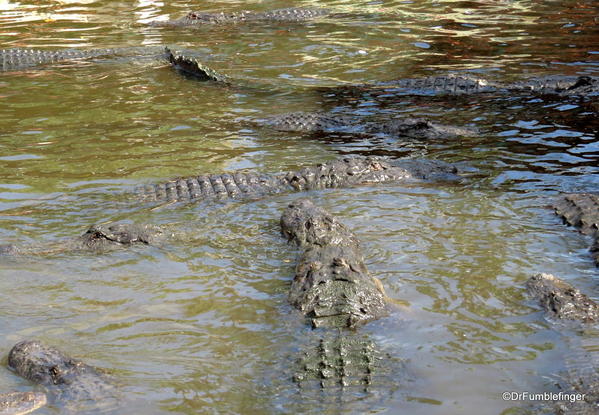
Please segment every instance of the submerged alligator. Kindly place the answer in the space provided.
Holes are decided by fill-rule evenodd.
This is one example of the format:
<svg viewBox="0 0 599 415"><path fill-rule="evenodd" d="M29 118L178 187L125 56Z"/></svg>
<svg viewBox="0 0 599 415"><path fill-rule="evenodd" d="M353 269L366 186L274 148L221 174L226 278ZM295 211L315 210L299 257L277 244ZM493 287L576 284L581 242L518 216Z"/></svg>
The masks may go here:
<svg viewBox="0 0 599 415"><path fill-rule="evenodd" d="M593 238L593 242L590 251L596 265L599 266L599 194L585 193L576 193L572 194L567 194L563 195L555 202L554 207L556 214L562 218L568 225L576 227L584 234L589 235Z"/></svg>
<svg viewBox="0 0 599 415"><path fill-rule="evenodd" d="M390 160L377 157L353 157L339 159L309 167L293 172L270 174L237 171L229 173L204 175L188 178L177 179L164 183L139 187L136 192L143 200L169 202L196 200L255 198L273 194L297 192L319 189L347 187L379 183L394 183L431 180L454 180L459 178L457 166L436 160L414 159Z"/></svg>
<svg viewBox="0 0 599 415"><path fill-rule="evenodd" d="M86 408L109 407L116 406L119 400L117 389L109 376L103 373L79 360L71 358L55 348L45 345L38 341L23 341L16 344L9 353L8 360L8 366L18 374L34 383L44 387L48 400L51 404L60 406L63 412L77 412ZM32 397L38 408L44 400L38 395ZM17 401L20 397L15 395L12 402L17 408L21 408Z"/></svg>
<svg viewBox="0 0 599 415"><path fill-rule="evenodd" d="M418 78L408 78L371 84L339 86L335 87L322 87L318 89L325 95L336 97L347 95L351 96L367 94L393 95L422 95L427 96L444 95L455 96L481 94L524 95L590 96L599 95L599 77L591 76L551 76L527 79L511 83L500 82L472 76L459 74L449 74L449 75Z"/></svg>
<svg viewBox="0 0 599 415"><path fill-rule="evenodd" d="M181 27L196 27L214 24L232 24L250 22L301 22L311 20L315 18L327 16L331 14L331 10L320 8L284 8L261 12L255 12L249 11L210 13L200 12L190 12L182 18L174 20L162 21L155 21L148 23L152 26Z"/></svg>
<svg viewBox="0 0 599 415"><path fill-rule="evenodd" d="M586 325L599 322L599 305L587 296L571 285L550 274L539 273L533 276L526 283L527 288L532 297L539 301L541 306L552 321L559 322L571 322ZM552 412L558 415L596 415L599 411L599 359L596 351L586 351L582 345L574 345L575 349L566 360L567 375L562 386L566 393L583 395L583 399L572 401L557 401L553 403ZM574 342L576 334L567 337L570 342Z"/></svg>
<svg viewBox="0 0 599 415"><path fill-rule="evenodd" d="M339 329L336 333L322 332L317 345L310 350L304 352L298 362L298 368L292 379L304 389L315 383L324 389L339 388L343 392L346 387L359 387L362 392L367 392L376 384L388 389L399 382L399 371L403 371L403 365L396 364L395 359L382 353L375 343L351 330L362 324L388 315L387 299L381 282L369 274L364 262L359 242L354 234L327 211L314 205L309 199L300 199L290 204L281 216L281 231L286 238L300 247L301 251L289 293L289 302L304 314L314 328L325 327Z"/></svg>
<svg viewBox="0 0 599 415"><path fill-rule="evenodd" d="M38 255L51 255L66 252L78 251L89 252L102 252L126 246L137 245L155 245L165 240L168 236L163 230L156 226L129 224L111 224L109 225L93 225L82 235L77 237L55 242L35 244L24 247L18 247L14 245L0 245L0 256L5 255L17 256Z"/></svg>
<svg viewBox="0 0 599 415"><path fill-rule="evenodd" d="M475 130L439 124L420 118L400 118L382 121L361 121L359 117L320 113L295 112L254 120L259 124L282 131L337 133L344 133L356 135L364 135L399 136L421 139L450 138L460 136L472 136L476 134Z"/></svg>

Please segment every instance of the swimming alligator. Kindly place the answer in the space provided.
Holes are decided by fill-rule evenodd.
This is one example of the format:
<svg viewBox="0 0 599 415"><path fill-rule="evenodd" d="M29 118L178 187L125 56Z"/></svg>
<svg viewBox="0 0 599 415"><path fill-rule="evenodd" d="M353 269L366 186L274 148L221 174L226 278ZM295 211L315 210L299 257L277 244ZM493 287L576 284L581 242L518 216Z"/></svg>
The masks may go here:
<svg viewBox="0 0 599 415"><path fill-rule="evenodd" d="M318 189L347 187L379 183L394 183L431 180L452 180L459 179L457 166L436 160L414 159L391 160L377 157L352 157L339 159L309 167L293 172L270 174L237 171L229 173L201 175L194 177L178 179L159 184L137 187L136 192L142 200L168 202L206 200L214 199L219 200L247 198L258 198L266 195L313 190Z"/></svg>
<svg viewBox="0 0 599 415"><path fill-rule="evenodd" d="M564 194L555 202L554 207L556 214L559 216L569 225L579 228L583 234L589 235L593 238L593 242L590 251L596 265L599 266L599 194L587 193L574 193L572 194Z"/></svg>
<svg viewBox="0 0 599 415"><path fill-rule="evenodd" d="M248 11L211 13L195 12L191 12L182 18L176 20L160 21L155 21L148 23L152 26L179 27L197 27L214 24L232 24L250 22L301 22L311 20L315 18L327 16L331 13L329 9L315 8L284 8L261 12L256 12Z"/></svg>
<svg viewBox="0 0 599 415"><path fill-rule="evenodd" d="M303 353L298 360L298 368L292 379L303 388L309 388L310 384L317 383L321 389L339 388L341 392L350 387L358 387L364 392L376 384L388 390L400 381L397 370L403 370L403 366L396 364L395 359L380 351L376 344L366 337L359 336L353 330L345 332L341 329L353 329L370 321L386 316L389 310L385 293L381 282L369 274L365 265L359 242L354 234L327 211L314 205L309 199L300 199L290 204L285 210L280 220L282 233L289 241L293 241L301 250L289 294L289 302L302 313L314 328L334 328L340 331L322 333L315 347Z"/></svg>
<svg viewBox="0 0 599 415"><path fill-rule="evenodd" d="M334 87L321 87L317 89L325 95L336 98L346 96L361 96L366 94L391 96L398 95L417 95L430 96L441 95L458 96L478 94L526 95L549 96L553 95L562 96L594 96L599 95L599 77L591 76L551 76L527 79L511 83L500 82L463 74L450 74L446 75L421 78L408 78L371 84L338 86Z"/></svg>
<svg viewBox="0 0 599 415"><path fill-rule="evenodd" d="M19 375L44 388L49 402L61 407L61 413L68 412L78 412L82 410L101 407L105 408L116 406L119 400L117 389L111 378L97 369L69 356L54 348L34 340L28 340L17 343L8 354L8 366ZM37 402L41 402L38 396Z"/></svg>
<svg viewBox="0 0 599 415"><path fill-rule="evenodd" d="M476 134L476 130L434 123L425 119L408 117L379 121L361 121L359 117L351 116L321 113L294 112L253 120L257 124L270 127L280 131L312 132L325 133L345 133L354 135L406 137L420 139L450 138L460 136L472 136Z"/></svg>
<svg viewBox="0 0 599 415"><path fill-rule="evenodd" d="M532 297L537 299L551 321L578 323L582 325L596 324L599 320L599 305L570 284L550 274L539 273L533 276L526 283L527 288ZM572 334L566 338L570 343L574 343L573 350L566 359L567 375L562 386L566 393L583 395L583 399L575 400L554 401L551 410L557 415L596 415L599 411L599 359L596 351L587 350L581 345L576 344L576 334Z"/></svg>
<svg viewBox="0 0 599 415"><path fill-rule="evenodd" d="M14 245L0 245L0 255L22 256L33 255L51 255L66 252L78 251L89 252L102 252L125 246L129 246L138 244L143 245L154 245L169 237L160 227L148 225L122 224L117 224L99 225L93 225L82 235L74 238L70 238L56 242L35 244L30 245L26 247L18 247Z"/></svg>

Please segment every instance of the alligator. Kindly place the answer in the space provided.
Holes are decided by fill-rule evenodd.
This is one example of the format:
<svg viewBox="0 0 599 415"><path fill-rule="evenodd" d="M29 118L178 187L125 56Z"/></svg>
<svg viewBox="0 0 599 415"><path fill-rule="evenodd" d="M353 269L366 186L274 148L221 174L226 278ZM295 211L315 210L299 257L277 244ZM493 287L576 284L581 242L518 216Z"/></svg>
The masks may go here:
<svg viewBox="0 0 599 415"><path fill-rule="evenodd" d="M370 275L365 265L359 241L351 231L329 212L317 206L308 199L300 199L291 203L281 216L280 224L282 235L301 249L288 297L290 304L299 310L314 329L322 328L335 329L321 332L316 346L302 353L297 361L296 370L292 379L304 392L316 389L330 391L335 388L340 392L342 400L370 392L372 388L393 392L400 379L405 377L405 365L397 359L381 351L369 337L358 335L354 329L368 322L389 315L389 305L382 283Z"/></svg>
<svg viewBox="0 0 599 415"><path fill-rule="evenodd" d="M54 405L59 405L64 412L78 412L84 408L111 407L117 404L119 400L117 389L111 378L97 369L69 356L54 348L35 340L28 340L17 343L8 354L8 367L19 375L44 388L49 402Z"/></svg>
<svg viewBox="0 0 599 415"><path fill-rule="evenodd" d="M293 112L254 120L259 124L281 131L332 133L343 133L355 135L380 136L399 136L420 139L427 139L448 138L460 136L474 136L477 132L472 129L455 127L435 123L422 118L413 118L409 117L380 121L361 121L358 117L323 113Z"/></svg>
<svg viewBox="0 0 599 415"><path fill-rule="evenodd" d="M162 21L155 21L148 23L152 26L173 27L201 27L206 25L223 24L232 24L250 22L302 22L329 15L331 10L320 8L284 8L261 12L255 12L249 11L210 13L196 12L190 12L182 18L174 20Z"/></svg>
<svg viewBox="0 0 599 415"><path fill-rule="evenodd" d="M599 322L599 305L570 284L550 274L540 273L531 277L526 284L528 291L540 304L550 321L557 323L570 323L585 326ZM576 333L566 336L567 341L573 344L573 350L566 360L567 375L562 379L560 386L566 393L583 395L581 400L554 401L550 406L552 413L560 415L594 415L599 413L599 361L596 351L584 349L584 343L578 346Z"/></svg>
<svg viewBox="0 0 599 415"><path fill-rule="evenodd" d="M52 255L67 252L77 251L90 252L103 252L121 247L135 245L155 245L167 238L167 234L163 230L156 226L147 225L125 224L117 224L99 225L93 225L82 235L74 238L70 238L56 242L36 244L30 245L26 247L18 247L12 244L6 245L0 245L0 256Z"/></svg>
<svg viewBox="0 0 599 415"><path fill-rule="evenodd" d="M39 392L13 392L11 393L0 394L0 415L24 415L32 412L47 404L47 399L46 394Z"/></svg>
<svg viewBox="0 0 599 415"><path fill-rule="evenodd" d="M562 218L568 225L576 227L584 234L589 235L593 238L593 242L590 251L596 265L599 266L599 194L587 193L574 193L572 194L564 194L555 202L554 207L556 214Z"/></svg>
<svg viewBox="0 0 599 415"><path fill-rule="evenodd" d="M176 179L163 183L138 187L136 192L142 200L168 202L206 200L214 199L219 200L247 198L258 198L266 195L313 190L318 189L347 187L377 183L393 183L432 180L459 180L457 166L436 160L414 159L391 160L378 157L350 157L335 160L309 167L293 172L271 174L237 171L229 173L201 175L195 177Z"/></svg>
<svg viewBox="0 0 599 415"><path fill-rule="evenodd" d="M377 319L387 314L384 290L380 281L369 274L364 263L359 242L352 232L327 211L314 205L309 199L301 199L288 206L281 218L281 228L283 235L303 249L299 259L289 296L290 303L301 311L310 321L313 327L345 327L354 328L361 324Z"/></svg>
<svg viewBox="0 0 599 415"><path fill-rule="evenodd" d="M318 87L319 91L326 96L341 97L346 95L351 96L369 94L390 96L401 95L413 95L432 96L441 95L456 96L480 94L527 95L549 96L553 95L562 96L594 96L599 95L599 77L593 76L551 76L536 78L530 78L512 83L508 83L488 80L483 78L464 74L450 74L439 76L433 76L421 78L408 78L371 84L337 86L333 87Z"/></svg>

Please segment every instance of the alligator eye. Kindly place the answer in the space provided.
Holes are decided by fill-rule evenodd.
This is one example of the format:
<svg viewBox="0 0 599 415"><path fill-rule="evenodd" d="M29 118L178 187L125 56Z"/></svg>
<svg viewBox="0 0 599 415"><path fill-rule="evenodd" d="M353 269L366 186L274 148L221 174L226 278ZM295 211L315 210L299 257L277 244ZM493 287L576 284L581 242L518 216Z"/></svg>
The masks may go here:
<svg viewBox="0 0 599 415"><path fill-rule="evenodd" d="M52 378L54 383L56 384L59 376L60 376L60 371L57 366L54 366L49 369L49 372Z"/></svg>

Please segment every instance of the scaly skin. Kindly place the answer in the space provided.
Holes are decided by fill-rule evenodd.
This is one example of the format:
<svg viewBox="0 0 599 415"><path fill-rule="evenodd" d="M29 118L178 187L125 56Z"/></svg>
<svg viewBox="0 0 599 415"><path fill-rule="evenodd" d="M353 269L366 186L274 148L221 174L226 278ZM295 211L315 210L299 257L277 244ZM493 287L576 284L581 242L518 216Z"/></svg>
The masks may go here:
<svg viewBox="0 0 599 415"><path fill-rule="evenodd" d="M371 135L396 136L423 139L448 138L459 136L472 136L477 132L473 130L434 123L421 118L404 118L378 122L368 121L362 121L357 117L320 113L294 112L261 119L254 121L260 125L264 125L282 131L337 133L343 133L359 135Z"/></svg>
<svg viewBox="0 0 599 415"><path fill-rule="evenodd" d="M84 60L99 57L116 55L119 49L98 49L84 50L68 49L52 51L48 50L20 49L5 49L0 51L0 71L13 71L42 65L75 60Z"/></svg>
<svg viewBox="0 0 599 415"><path fill-rule="evenodd" d="M180 19L165 21L154 21L149 24L153 26L180 27L194 27L217 24L232 24L248 22L301 22L328 15L330 13L328 9L308 8L287 8L261 12L256 12L246 11L223 13L213 13L191 12L186 16Z"/></svg>
<svg viewBox="0 0 599 415"><path fill-rule="evenodd" d="M47 404L47 399L45 394L40 392L14 392L12 393L0 394L0 415L24 415L30 413Z"/></svg>
<svg viewBox="0 0 599 415"><path fill-rule="evenodd" d="M529 293L538 301L550 319L555 322L567 322L580 325L596 324L599 319L599 305L587 296L571 285L550 274L539 273L533 276L526 283ZM569 336L568 341L573 344L573 350L566 358L567 376L563 388L565 393L576 393L586 395L583 400L572 402L566 401L554 402L550 407L551 412L560 415L596 415L599 411L599 361L596 351L588 350L582 345L577 344L576 336Z"/></svg>
<svg viewBox="0 0 599 415"><path fill-rule="evenodd" d="M174 68L201 81L210 81L229 85L230 82L229 78L215 71L199 62L197 59L183 55L178 52L172 52L169 48L165 48L166 56L167 60L172 64Z"/></svg>
<svg viewBox="0 0 599 415"><path fill-rule="evenodd" d="M415 95L432 96L441 95L458 96L480 94L491 94L523 96L533 95L580 96L595 96L599 94L599 77L583 76L552 76L528 79L512 83L505 83L492 81L479 77L457 74L419 78L408 78L374 84L352 85L318 89L323 93L334 97L346 95L350 96L366 94L403 95Z"/></svg>
<svg viewBox="0 0 599 415"><path fill-rule="evenodd" d="M419 160L415 159L391 161L376 157L356 158L339 159L292 172L275 174L264 174L249 172L237 172L207 175L175 180L155 185L148 185L137 189L137 192L143 200L171 202L193 200L256 198L273 194L305 191L316 189L347 187L379 183L396 183L414 180L457 179L457 168L449 164L433 160Z"/></svg>
<svg viewBox="0 0 599 415"><path fill-rule="evenodd" d="M596 265L599 266L599 194L585 193L563 194L554 204L555 213L559 216L569 225L579 228L582 233L589 235L594 239L590 251Z"/></svg>
<svg viewBox="0 0 599 415"><path fill-rule="evenodd" d="M594 301L569 284L549 274L540 273L533 276L527 282L527 288L532 296L538 300L543 308L550 317L560 320L571 320L586 323L596 322L599 318L599 307Z"/></svg>
<svg viewBox="0 0 599 415"><path fill-rule="evenodd" d="M76 411L86 408L115 404L118 399L116 388L108 376L101 373L96 369L80 361L67 356L57 349L45 345L38 341L22 341L14 346L9 353L8 360L8 366L18 374L36 384L43 386L52 402L64 407L68 411Z"/></svg>
<svg viewBox="0 0 599 415"><path fill-rule="evenodd" d="M66 252L102 252L122 247L140 244L143 245L154 245L166 239L167 235L163 233L160 228L147 225L123 224L112 224L108 225L95 225L91 227L82 235L77 237L55 242L37 244L21 247L17 247L13 245L0 245L0 255L10 255L15 256L24 255L51 255Z"/></svg>
<svg viewBox="0 0 599 415"><path fill-rule="evenodd" d="M381 283L369 274L364 263L360 245L354 234L327 211L316 206L309 199L301 199L288 206L281 218L282 234L295 243L302 249L289 295L290 303L308 317L314 327L345 327L354 328L359 325L379 318L387 314L384 291Z"/></svg>

